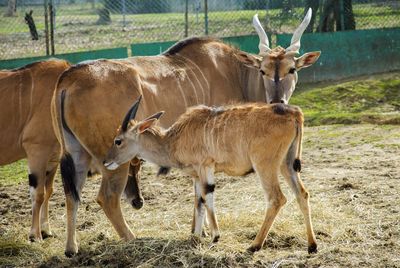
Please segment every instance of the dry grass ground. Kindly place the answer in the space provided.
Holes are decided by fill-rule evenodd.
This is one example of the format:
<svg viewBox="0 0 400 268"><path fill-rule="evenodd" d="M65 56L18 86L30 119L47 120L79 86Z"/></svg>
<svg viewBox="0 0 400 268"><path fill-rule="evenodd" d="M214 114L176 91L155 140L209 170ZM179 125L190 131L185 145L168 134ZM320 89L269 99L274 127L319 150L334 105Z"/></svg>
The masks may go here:
<svg viewBox="0 0 400 268"><path fill-rule="evenodd" d="M36 266L49 267L96 266L123 267L127 266L152 267L200 266L213 267L376 267L400 267L400 204L399 200L400 184L400 125L333 125L306 128L303 153L304 165L302 177L311 194L312 217L319 245L319 253L311 255L307 254L306 236L303 220L294 198L286 185L282 183L288 202L279 214L262 250L252 255L245 252L262 223L265 204L262 190L255 174L244 177L229 177L221 174L217 175L216 203L222 237L218 244L212 244L208 236L198 245L192 244L189 239L193 195L190 177L174 170L168 177L156 177L154 167L145 165L142 171L142 187L146 204L141 210L136 211L123 202L123 209L128 223L137 236L137 240L127 243L121 242L104 214L94 200L99 186L99 178L89 179L84 189L78 220L79 229L80 253L71 259L64 257L66 213L59 175L55 184L55 193L51 201L51 223L56 236L39 243L28 243L27 236L30 225L30 202L28 198L28 188L25 179L19 183L3 182L0 186L0 266L19 267Z"/></svg>

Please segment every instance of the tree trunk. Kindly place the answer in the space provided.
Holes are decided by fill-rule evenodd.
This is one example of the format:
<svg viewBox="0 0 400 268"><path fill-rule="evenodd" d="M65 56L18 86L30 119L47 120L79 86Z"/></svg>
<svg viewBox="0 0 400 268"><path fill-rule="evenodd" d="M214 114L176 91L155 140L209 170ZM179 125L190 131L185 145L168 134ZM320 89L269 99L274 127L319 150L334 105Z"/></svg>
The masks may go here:
<svg viewBox="0 0 400 268"><path fill-rule="evenodd" d="M325 0L324 3L321 14L320 15L320 23L318 27L318 31L321 32L330 32L334 31L335 19L335 14L334 9L335 11L335 4L339 1L335 0Z"/></svg>
<svg viewBox="0 0 400 268"><path fill-rule="evenodd" d="M316 21L316 15L319 8L319 0L306 0L306 4L305 8L304 15L306 14L309 8L312 8L312 17L310 23L305 32L307 32L312 33L314 29L315 19Z"/></svg>
<svg viewBox="0 0 400 268"><path fill-rule="evenodd" d="M336 31L351 30L355 30L355 23L354 14L352 8L352 4L351 0L325 0L323 10L321 13L320 24L318 30L322 32L328 32L336 30Z"/></svg>
<svg viewBox="0 0 400 268"><path fill-rule="evenodd" d="M17 16L16 15L16 5L17 0L8 0L8 8L5 14L4 15L4 16L9 17Z"/></svg>

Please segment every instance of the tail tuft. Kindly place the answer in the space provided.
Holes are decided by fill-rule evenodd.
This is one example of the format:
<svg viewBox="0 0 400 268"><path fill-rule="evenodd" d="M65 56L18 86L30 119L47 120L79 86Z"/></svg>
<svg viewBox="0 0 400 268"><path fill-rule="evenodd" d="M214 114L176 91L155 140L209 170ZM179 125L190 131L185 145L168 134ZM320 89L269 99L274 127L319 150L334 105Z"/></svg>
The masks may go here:
<svg viewBox="0 0 400 268"><path fill-rule="evenodd" d="M294 160L293 167L296 172L300 172L301 170L301 160L297 158Z"/></svg>
<svg viewBox="0 0 400 268"><path fill-rule="evenodd" d="M60 163L60 167L64 191L66 195L70 194L73 198L74 200L79 202L80 198L75 184L75 175L76 173L73 159L69 153L65 153L61 159Z"/></svg>

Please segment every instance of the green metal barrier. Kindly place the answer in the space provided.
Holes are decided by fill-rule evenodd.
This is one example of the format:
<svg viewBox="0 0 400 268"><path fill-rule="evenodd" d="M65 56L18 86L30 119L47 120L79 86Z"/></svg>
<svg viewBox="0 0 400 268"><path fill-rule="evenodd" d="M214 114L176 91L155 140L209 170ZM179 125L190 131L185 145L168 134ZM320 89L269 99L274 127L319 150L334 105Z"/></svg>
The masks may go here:
<svg viewBox="0 0 400 268"><path fill-rule="evenodd" d="M177 42L175 41L169 41L165 42L159 42L145 43L131 44L131 52L132 56L144 56L157 55L168 49L171 46Z"/></svg>
<svg viewBox="0 0 400 268"><path fill-rule="evenodd" d="M320 59L312 66L301 71L299 78L301 82L314 82L332 80L337 80L350 77L400 70L400 28L395 28L391 29L362 30L327 33L322 33L304 34L301 41L301 54L312 51L322 51ZM125 58L128 56L126 48L116 48L57 55L54 57L68 60L72 63L76 63L84 60L103 58ZM160 42L137 44L131 44L132 56L157 55L164 51L174 44L174 40L167 42ZM225 42L231 44L242 50L252 53L258 53L258 44L259 40L257 35L242 36L221 38ZM50 58L48 57L35 57L0 61L0 69L9 69L19 67L35 61ZM283 47L287 47L290 43L291 35L283 35L277 34L276 39L277 43Z"/></svg>
<svg viewBox="0 0 400 268"><path fill-rule="evenodd" d="M400 70L400 28L388 29L362 30L337 32L331 33L321 33L303 34L301 41L301 55L306 52L317 51L323 51L317 62L311 67L301 70L299 77L300 81L305 82L311 82L335 80L362 75L367 75L392 71L396 70ZM290 43L291 35L277 35L277 43L283 47L287 47Z"/></svg>
<svg viewBox="0 0 400 268"><path fill-rule="evenodd" d="M120 48L106 49L83 52L72 53L53 55L55 56L45 56L25 58L16 59L8 60L0 60L0 69L11 69L21 67L27 64L34 62L51 58L55 58L64 59L72 63L77 63L86 60L90 60L102 58L112 59L119 58L126 58L128 55L127 50L124 46Z"/></svg>

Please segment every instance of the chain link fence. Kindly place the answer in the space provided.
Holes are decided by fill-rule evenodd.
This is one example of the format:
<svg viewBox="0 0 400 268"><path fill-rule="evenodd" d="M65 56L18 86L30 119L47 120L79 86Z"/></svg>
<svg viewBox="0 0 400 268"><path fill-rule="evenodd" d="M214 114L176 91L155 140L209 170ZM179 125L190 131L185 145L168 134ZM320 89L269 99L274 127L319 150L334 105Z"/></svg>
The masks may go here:
<svg viewBox="0 0 400 268"><path fill-rule="evenodd" d="M136 43L179 40L187 36L202 35L210 35L220 37L244 35L255 33L251 23L253 15L257 12L268 33L292 33L302 19L307 8L312 6L314 13L308 32L362 29L391 28L400 26L400 0L249 0L0 0L0 59L6 59L46 55L46 46L49 53L52 53L51 45L46 45L52 43L51 33L54 28L53 42L56 54L116 47L127 47L132 43Z"/></svg>

